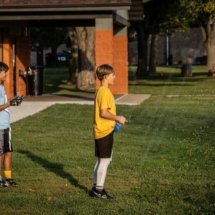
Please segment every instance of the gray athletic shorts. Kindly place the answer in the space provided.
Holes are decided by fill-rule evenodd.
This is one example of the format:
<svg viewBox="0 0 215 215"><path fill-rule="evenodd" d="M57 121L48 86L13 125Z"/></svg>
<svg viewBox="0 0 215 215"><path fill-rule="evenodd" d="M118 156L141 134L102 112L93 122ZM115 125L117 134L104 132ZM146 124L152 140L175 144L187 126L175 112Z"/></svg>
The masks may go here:
<svg viewBox="0 0 215 215"><path fill-rule="evenodd" d="M9 128L1 130L0 131L0 155L5 153L8 152L12 152L13 150L11 142L11 129Z"/></svg>

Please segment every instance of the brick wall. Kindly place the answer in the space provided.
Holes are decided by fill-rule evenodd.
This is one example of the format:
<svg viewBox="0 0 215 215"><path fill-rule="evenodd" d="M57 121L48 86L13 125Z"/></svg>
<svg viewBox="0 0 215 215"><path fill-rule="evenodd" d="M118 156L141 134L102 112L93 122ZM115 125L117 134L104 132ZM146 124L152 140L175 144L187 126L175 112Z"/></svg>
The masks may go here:
<svg viewBox="0 0 215 215"><path fill-rule="evenodd" d="M114 34L113 32L113 28L111 22L111 20L107 25L103 20L99 20L96 29L95 54L96 52L96 67L102 64L108 64L114 67L116 78L114 84L111 88L111 91L115 94L124 94L128 93L128 58L127 37L127 33L126 29L124 29L118 33ZM96 88L100 87L100 82L97 78L96 83Z"/></svg>
<svg viewBox="0 0 215 215"><path fill-rule="evenodd" d="M8 70L7 75L5 83L4 82L6 92L9 99L13 97L13 83L14 85L13 78L13 65L12 56L13 58L12 41L10 37L9 38L9 34L8 30L4 29L3 38L3 62L7 64L9 67L9 72Z"/></svg>
<svg viewBox="0 0 215 215"><path fill-rule="evenodd" d="M3 39L3 60L9 67L9 71L8 71L6 80L5 85L5 89L9 98L11 98L14 96L14 92L16 89L16 94L19 95L26 95L26 88L27 84L23 78L19 76L19 70L24 70L30 63L30 56L29 41L27 37L10 34L10 30L4 30ZM14 77L13 55L13 44L15 44L15 55L16 53L15 61L16 65L15 66L16 77ZM16 88L14 91L14 78L16 78Z"/></svg>
<svg viewBox="0 0 215 215"><path fill-rule="evenodd" d="M115 82L112 88L112 92L115 94L124 94L128 93L128 55L127 40L127 36L121 35L115 35L113 41L113 64L115 71L116 77Z"/></svg>
<svg viewBox="0 0 215 215"><path fill-rule="evenodd" d="M17 89L17 95L26 95L27 91L27 85L26 78L24 78L19 75L19 71L21 70L25 70L28 65L29 67L30 63L30 50L29 41L28 37L22 37L20 36L16 38L16 74L17 86L16 91Z"/></svg>
<svg viewBox="0 0 215 215"><path fill-rule="evenodd" d="M96 63L96 67L102 64L108 64L112 66L113 66L113 35L112 30L96 30L96 38L95 45ZM97 78L96 80L96 88L98 88L100 86L100 82Z"/></svg>

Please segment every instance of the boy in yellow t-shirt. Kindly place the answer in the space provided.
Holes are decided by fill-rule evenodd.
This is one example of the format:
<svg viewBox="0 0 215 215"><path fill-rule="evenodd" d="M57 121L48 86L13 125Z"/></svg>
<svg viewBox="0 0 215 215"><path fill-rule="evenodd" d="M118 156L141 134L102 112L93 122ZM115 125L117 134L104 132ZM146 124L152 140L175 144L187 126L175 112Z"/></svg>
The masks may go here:
<svg viewBox="0 0 215 215"><path fill-rule="evenodd" d="M94 168L93 187L90 194L93 197L104 199L113 198L105 191L104 186L105 181L108 167L112 159L113 134L114 127L116 122L121 124L125 124L126 120L125 116L120 116L116 115L116 109L115 105L114 98L109 88L109 87L113 85L115 77L114 71L112 67L106 64L103 64L96 69L96 74L98 78L101 82L101 85L97 91L95 96L94 107L94 127L95 149L95 154L97 158L97 161Z"/></svg>

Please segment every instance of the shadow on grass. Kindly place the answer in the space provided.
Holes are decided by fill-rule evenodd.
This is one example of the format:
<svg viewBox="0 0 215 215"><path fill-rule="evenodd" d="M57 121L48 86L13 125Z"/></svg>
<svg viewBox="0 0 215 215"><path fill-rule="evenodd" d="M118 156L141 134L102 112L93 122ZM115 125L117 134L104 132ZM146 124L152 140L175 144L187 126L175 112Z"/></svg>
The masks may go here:
<svg viewBox="0 0 215 215"><path fill-rule="evenodd" d="M163 73L162 77L159 73L156 73L156 74L139 79L130 79L129 82L129 86L142 86L140 85L149 86L179 86L184 85L189 86L193 86L193 83L202 82L207 80L208 78L209 77L205 74L207 73L197 73L192 75L194 76L190 77L182 77L178 74L167 73ZM151 80L154 83L150 83Z"/></svg>
<svg viewBox="0 0 215 215"><path fill-rule="evenodd" d="M84 186L78 183L80 182L71 174L63 170L63 165L58 163L53 163L32 153L32 152L25 150L20 150L17 152L25 155L34 162L35 162L40 165L45 169L56 174L58 176L63 177L61 178L66 178L69 182L70 184L78 188L84 190L87 194L88 192L88 191L87 187Z"/></svg>
<svg viewBox="0 0 215 215"><path fill-rule="evenodd" d="M87 94L87 93L82 95L80 94L81 95L76 95L72 94L74 95L61 94L57 94L55 95L60 96L68 98L74 98L87 100L92 101L94 100L94 93L93 95L91 94Z"/></svg>
<svg viewBox="0 0 215 215"><path fill-rule="evenodd" d="M185 83L187 84L184 83L178 84L171 83L173 84L169 83L164 83L162 84L158 83L156 84L152 83L154 84L150 83L129 83L129 86L146 86L157 87L161 87L166 86L166 87L170 86L181 87L181 86L183 87L184 85L189 86L194 86L190 84Z"/></svg>
<svg viewBox="0 0 215 215"><path fill-rule="evenodd" d="M95 94L95 90L93 89L91 90L77 89L76 86L73 85L69 85L69 86L65 84L58 84L60 85L46 86L45 85L44 94L51 94L61 96L68 96L80 98L85 98L90 97L90 98ZM59 93L63 91L66 91L66 93Z"/></svg>

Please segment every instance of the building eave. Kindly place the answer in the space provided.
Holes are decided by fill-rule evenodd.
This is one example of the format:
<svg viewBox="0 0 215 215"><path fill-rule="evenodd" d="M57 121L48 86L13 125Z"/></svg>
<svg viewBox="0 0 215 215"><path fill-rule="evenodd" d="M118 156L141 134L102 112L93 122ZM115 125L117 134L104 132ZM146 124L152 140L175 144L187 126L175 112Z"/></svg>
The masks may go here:
<svg viewBox="0 0 215 215"><path fill-rule="evenodd" d="M72 12L79 11L108 11L125 10L129 10L130 8L130 6L114 6L96 7L70 7L72 6L65 7L61 6L55 7L34 7L1 7L0 5L0 12L5 13L24 12L22 13L29 12L60 12L64 11L68 12L68 11Z"/></svg>

